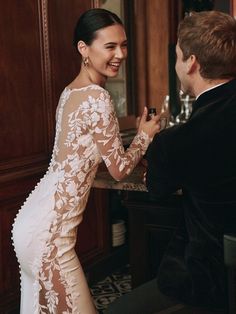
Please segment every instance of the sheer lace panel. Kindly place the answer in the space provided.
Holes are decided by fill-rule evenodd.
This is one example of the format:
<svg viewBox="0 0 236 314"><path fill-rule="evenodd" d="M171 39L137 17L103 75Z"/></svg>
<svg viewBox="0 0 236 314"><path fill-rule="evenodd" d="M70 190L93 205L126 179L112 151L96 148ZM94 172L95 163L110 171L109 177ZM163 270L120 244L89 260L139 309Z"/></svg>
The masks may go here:
<svg viewBox="0 0 236 314"><path fill-rule="evenodd" d="M142 156L145 152L150 141L148 135L143 132L136 135L129 148L125 152L119 132L119 127L112 101L108 92L102 89L100 89L91 91L87 96L87 100L82 103L81 106L83 115L83 119L86 123L90 132L91 133L101 155L106 164L110 173L116 180L120 180L126 175L130 173L137 164Z"/></svg>
<svg viewBox="0 0 236 314"><path fill-rule="evenodd" d="M66 314L72 313L72 297L67 283L63 277L63 275L60 270L60 266L55 258L57 251L54 246L54 252L51 252L50 256L46 257L39 275L39 284L41 288L39 300L39 304L38 313L43 314L61 313Z"/></svg>
<svg viewBox="0 0 236 314"><path fill-rule="evenodd" d="M84 291L73 291L73 278L70 274L70 263L75 257L74 247L76 239L76 228L82 219L82 215L86 205L90 189L99 163L103 158L113 178L119 180L131 172L145 152L150 141L149 137L144 133L137 134L129 147L125 152L119 133L119 128L110 96L104 89L96 85L92 85L85 88L72 90L66 89L62 94L57 111L57 119L55 143L49 173L56 174L56 191L54 197L54 205L55 217L50 226L48 239L45 246L38 274L39 278L39 313L79 313L79 310L74 310L75 299L79 298L79 303L83 309ZM73 270L77 267L76 261L72 266ZM83 313L94 313L93 309Z"/></svg>

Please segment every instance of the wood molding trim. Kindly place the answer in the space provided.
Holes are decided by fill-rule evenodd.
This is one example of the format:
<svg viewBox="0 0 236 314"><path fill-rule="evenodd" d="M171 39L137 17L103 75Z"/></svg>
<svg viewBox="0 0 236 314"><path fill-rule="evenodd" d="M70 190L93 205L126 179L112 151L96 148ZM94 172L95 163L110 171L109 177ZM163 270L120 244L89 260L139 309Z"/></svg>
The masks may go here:
<svg viewBox="0 0 236 314"><path fill-rule="evenodd" d="M135 20L136 54L136 88L138 108L138 114L141 115L143 111L144 106L151 107L155 107L159 109L163 100L165 95L168 94L168 54L169 32L168 12L169 8L169 1L153 0L146 1L142 0L135 0L134 6L135 14L134 22Z"/></svg>
<svg viewBox="0 0 236 314"><path fill-rule="evenodd" d="M137 95L136 95L138 110L137 109L138 116L141 116L144 106L149 103L148 92L148 81L147 77L148 73L147 62L147 45L148 45L146 33L147 33L147 15L146 17L147 2L142 0L134 0L134 19L135 27L134 25L136 41L135 42L135 51L136 51L135 55L136 59L136 91Z"/></svg>
<svg viewBox="0 0 236 314"><path fill-rule="evenodd" d="M236 0L231 0L231 13L234 17L235 19L236 17Z"/></svg>
<svg viewBox="0 0 236 314"><path fill-rule="evenodd" d="M4 169L0 175L0 183L14 182L14 181L19 179L23 179L30 176L36 175L45 171L48 165L48 162L46 158L42 158L39 163L36 159L30 159L32 160L28 163L22 164L23 165L16 168L13 165L15 164L8 165L11 167L8 169Z"/></svg>
<svg viewBox="0 0 236 314"><path fill-rule="evenodd" d="M48 156L46 153L42 152L41 153L28 155L29 156L23 156L19 158L11 160L5 161L0 162L0 182L1 180L1 176L5 173L15 169L17 170L22 168L25 167L30 167L31 165L48 162Z"/></svg>
<svg viewBox="0 0 236 314"><path fill-rule="evenodd" d="M45 114L47 123L48 134L47 143L46 143L49 150L51 149L53 141L54 126L53 122L53 106L52 85L51 68L50 51L49 39L48 16L48 0L38 0L39 16L39 26L40 42L41 54L42 74L44 101L43 100Z"/></svg>
<svg viewBox="0 0 236 314"><path fill-rule="evenodd" d="M168 1L156 0L150 0L150 4L147 9L147 15L148 27L147 34L148 42L146 47L147 51L148 69L147 77L148 83L148 99L149 103L147 105L151 107L156 107L158 111L159 111L164 98L168 93L168 55L169 33L169 21L168 23L169 6Z"/></svg>

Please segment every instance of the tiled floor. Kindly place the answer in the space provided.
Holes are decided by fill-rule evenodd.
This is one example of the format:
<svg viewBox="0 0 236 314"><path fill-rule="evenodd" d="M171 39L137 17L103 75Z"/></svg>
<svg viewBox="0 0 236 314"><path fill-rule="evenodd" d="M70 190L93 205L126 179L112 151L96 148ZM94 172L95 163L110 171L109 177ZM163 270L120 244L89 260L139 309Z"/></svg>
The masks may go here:
<svg viewBox="0 0 236 314"><path fill-rule="evenodd" d="M124 294L130 291L131 291L131 276L129 272L129 266L126 266L125 268L117 270L117 271L91 287L91 292L95 302L95 304L100 313L103 313L103 310L106 309L109 304Z"/></svg>

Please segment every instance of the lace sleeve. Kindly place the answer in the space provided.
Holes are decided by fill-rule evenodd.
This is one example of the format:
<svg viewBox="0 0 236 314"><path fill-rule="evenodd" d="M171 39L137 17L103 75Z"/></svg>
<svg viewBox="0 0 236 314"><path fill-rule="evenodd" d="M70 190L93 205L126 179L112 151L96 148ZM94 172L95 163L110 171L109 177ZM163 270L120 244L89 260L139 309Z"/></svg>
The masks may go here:
<svg viewBox="0 0 236 314"><path fill-rule="evenodd" d="M150 142L150 138L146 133L142 132L136 135L128 149L125 152L119 132L119 127L112 101L108 92L104 90L97 93L97 97L88 96L89 110L86 111L86 122L91 133L96 143L102 157L111 175L118 181L120 180L130 173L140 160L145 153Z"/></svg>

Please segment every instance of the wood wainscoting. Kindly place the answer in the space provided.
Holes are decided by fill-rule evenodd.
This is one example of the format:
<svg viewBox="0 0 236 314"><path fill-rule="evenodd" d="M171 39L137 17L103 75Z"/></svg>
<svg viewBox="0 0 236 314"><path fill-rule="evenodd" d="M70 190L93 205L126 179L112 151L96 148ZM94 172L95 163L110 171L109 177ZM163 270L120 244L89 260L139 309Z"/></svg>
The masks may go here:
<svg viewBox="0 0 236 314"><path fill-rule="evenodd" d="M14 217L28 194L46 170L50 158L54 136L55 116L56 107L61 91L74 77L78 72L80 64L80 59L72 44L73 38L73 28L80 14L91 7L91 1L65 0L28 0L20 1L15 0L11 1L0 1L0 43L1 49L0 68L1 72L0 79L0 123L1 127L0 134L0 314L19 313L19 281L18 266L11 242L11 230ZM84 263L90 265L92 261L106 252L107 246L103 240L107 235L107 224L105 218L100 223L101 217L107 217L107 207L100 201L96 207L89 204L85 219L87 225L92 225L94 229L81 227L80 235L83 239L83 246L80 250ZM98 191L91 196L106 200L106 196Z"/></svg>

